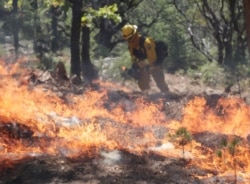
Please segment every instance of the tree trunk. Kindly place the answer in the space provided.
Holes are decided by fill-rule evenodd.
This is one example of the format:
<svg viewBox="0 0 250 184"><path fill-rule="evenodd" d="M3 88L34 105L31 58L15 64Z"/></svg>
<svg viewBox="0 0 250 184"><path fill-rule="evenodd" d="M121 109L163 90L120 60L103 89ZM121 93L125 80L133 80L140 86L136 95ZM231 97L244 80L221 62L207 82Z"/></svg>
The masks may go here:
<svg viewBox="0 0 250 184"><path fill-rule="evenodd" d="M12 14L13 12L13 31L14 45L16 58L18 58L18 54L19 42L18 33L19 35L19 28L18 13L18 0L13 0L12 3L13 9Z"/></svg>
<svg viewBox="0 0 250 184"><path fill-rule="evenodd" d="M30 3L30 4L33 8L33 9L37 10L38 7L37 0L31 0Z"/></svg>
<svg viewBox="0 0 250 184"><path fill-rule="evenodd" d="M58 29L57 31L58 23L57 15L58 13L58 7L51 6L52 21L51 22L52 32L52 36L51 49L54 53L55 52L57 51L59 47L58 42Z"/></svg>
<svg viewBox="0 0 250 184"><path fill-rule="evenodd" d="M90 82L93 80L98 78L98 73L93 64L91 63L89 50L90 48L90 30L87 26L83 26L82 29L82 70L84 79Z"/></svg>
<svg viewBox="0 0 250 184"><path fill-rule="evenodd" d="M250 0L243 0L244 10L245 16L245 20L247 31L248 48L249 53L250 55L250 10L249 12L250 8Z"/></svg>
<svg viewBox="0 0 250 184"><path fill-rule="evenodd" d="M81 12L82 6L82 0L75 0L70 2L72 2L72 16L71 35L71 75L73 76L75 75L80 81L81 76L81 72L80 53L80 49L79 44L80 34L81 22L82 10Z"/></svg>
<svg viewBox="0 0 250 184"><path fill-rule="evenodd" d="M215 34L214 32L214 36L217 42L217 46L218 58L217 60L219 64L224 64L224 54L223 52L224 48L222 40L221 42L220 33L219 35L218 30Z"/></svg>

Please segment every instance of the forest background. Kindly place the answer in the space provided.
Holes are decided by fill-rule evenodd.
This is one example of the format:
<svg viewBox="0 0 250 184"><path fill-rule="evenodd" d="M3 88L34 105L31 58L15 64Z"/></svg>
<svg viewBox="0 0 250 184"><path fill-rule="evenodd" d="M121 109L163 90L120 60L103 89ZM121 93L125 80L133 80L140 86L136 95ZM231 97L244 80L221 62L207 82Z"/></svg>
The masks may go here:
<svg viewBox="0 0 250 184"><path fill-rule="evenodd" d="M199 78L208 85L214 86L221 85L228 87L240 82L244 85L250 85L250 63L249 58L250 46L250 17L249 13L250 3L246 0L184 0L101 0L33 0L28 1L20 0L2 0L0 4L0 57L5 57L9 51L14 58L12 62L21 57L28 56L30 60L37 60L35 67L45 70L53 70L58 62L63 62L67 69L68 75L77 77L75 82L90 81L100 77L102 80L121 81L121 66L130 66L130 58L126 44L121 35L121 28L127 23L136 24L141 34L150 36L157 40L164 40L169 46L169 55L164 64L164 68L168 73L186 75L195 78ZM11 50L6 44L12 45Z"/></svg>

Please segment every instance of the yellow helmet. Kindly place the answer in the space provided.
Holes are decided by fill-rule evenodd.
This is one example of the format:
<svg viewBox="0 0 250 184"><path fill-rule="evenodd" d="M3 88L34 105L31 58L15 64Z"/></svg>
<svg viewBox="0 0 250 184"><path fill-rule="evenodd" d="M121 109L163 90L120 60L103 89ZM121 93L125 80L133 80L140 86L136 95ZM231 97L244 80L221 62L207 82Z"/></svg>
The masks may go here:
<svg viewBox="0 0 250 184"><path fill-rule="evenodd" d="M137 31L137 26L136 25L132 25L128 24L126 25L122 28L122 32L123 38L127 40L131 38Z"/></svg>

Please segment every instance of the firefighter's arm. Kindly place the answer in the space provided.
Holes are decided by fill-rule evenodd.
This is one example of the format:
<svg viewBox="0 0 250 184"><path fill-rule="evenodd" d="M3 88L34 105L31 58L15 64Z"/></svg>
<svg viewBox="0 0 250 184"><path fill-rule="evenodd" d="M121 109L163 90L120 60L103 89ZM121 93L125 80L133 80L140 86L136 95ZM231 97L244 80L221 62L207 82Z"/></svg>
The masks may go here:
<svg viewBox="0 0 250 184"><path fill-rule="evenodd" d="M149 38L146 38L145 41L144 45L147 53L147 58L150 66L153 66L157 59L157 57L155 49L155 41L154 43L153 39Z"/></svg>

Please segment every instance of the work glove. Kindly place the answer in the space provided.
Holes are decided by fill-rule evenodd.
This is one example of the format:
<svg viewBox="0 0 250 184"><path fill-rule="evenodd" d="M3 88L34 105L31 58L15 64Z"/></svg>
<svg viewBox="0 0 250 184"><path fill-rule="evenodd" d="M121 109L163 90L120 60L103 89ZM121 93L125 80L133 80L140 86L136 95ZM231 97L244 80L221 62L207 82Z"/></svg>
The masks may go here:
<svg viewBox="0 0 250 184"><path fill-rule="evenodd" d="M131 77L136 80L139 80L140 73L139 72L139 68L137 64L133 64L130 69L127 70L127 74Z"/></svg>
<svg viewBox="0 0 250 184"><path fill-rule="evenodd" d="M121 69L122 70L121 75L123 78L127 80L127 79L131 79L132 78L136 80L139 80L140 73L139 70L140 70L138 66L135 64L134 64L130 67L132 68L127 68L126 66L122 66Z"/></svg>

